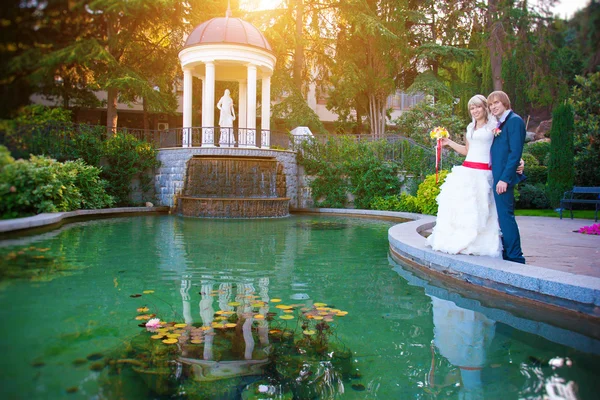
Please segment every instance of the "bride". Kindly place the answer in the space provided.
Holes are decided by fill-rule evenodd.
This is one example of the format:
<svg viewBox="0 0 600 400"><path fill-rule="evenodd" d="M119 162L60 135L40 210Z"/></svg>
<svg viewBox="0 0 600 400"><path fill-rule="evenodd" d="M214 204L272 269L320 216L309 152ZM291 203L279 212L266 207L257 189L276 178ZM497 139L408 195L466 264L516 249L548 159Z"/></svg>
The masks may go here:
<svg viewBox="0 0 600 400"><path fill-rule="evenodd" d="M448 146L466 157L463 165L454 167L442 185L437 199L438 209L436 224L431 235L426 239L434 250L452 254L468 254L501 257L502 248L497 213L492 188L493 182L490 158L490 148L494 138L494 131L497 125L495 117L489 114L486 97L480 95L476 95L469 100L468 107L473 120L468 126L465 139L465 145L460 145L447 138L440 139L443 146Z"/></svg>

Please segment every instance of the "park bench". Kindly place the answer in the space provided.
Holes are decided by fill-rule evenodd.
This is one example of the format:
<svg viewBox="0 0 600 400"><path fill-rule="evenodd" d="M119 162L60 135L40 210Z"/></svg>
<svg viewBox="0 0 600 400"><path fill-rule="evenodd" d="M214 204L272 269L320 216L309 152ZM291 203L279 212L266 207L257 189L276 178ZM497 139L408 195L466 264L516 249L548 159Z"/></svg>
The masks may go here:
<svg viewBox="0 0 600 400"><path fill-rule="evenodd" d="M595 222L599 221L598 220L598 210L600 206L600 187L579 187L575 186L572 190L565 192L563 198L560 202L560 219L562 219L562 212L564 208L568 206L568 208L570 211L570 216L573 220L573 204L595 204ZM581 198L581 196L590 195L588 194L592 194L596 195L596 199L588 198Z"/></svg>

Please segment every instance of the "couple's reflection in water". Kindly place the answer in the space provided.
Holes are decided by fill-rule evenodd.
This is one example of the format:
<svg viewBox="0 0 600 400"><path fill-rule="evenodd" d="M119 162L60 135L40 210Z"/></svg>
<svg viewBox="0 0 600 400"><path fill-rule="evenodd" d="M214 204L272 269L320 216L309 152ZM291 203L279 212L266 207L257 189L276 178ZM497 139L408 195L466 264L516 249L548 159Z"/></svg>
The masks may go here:
<svg viewBox="0 0 600 400"><path fill-rule="evenodd" d="M440 393L446 387L459 385L459 399L484 399L482 372L487 364L487 353L495 334L495 321L488 318L481 313L459 307L453 302L430 296L432 303L434 330L434 337L431 349L432 358L431 365L427 378L429 389L434 393ZM441 369L440 361L436 360L437 355L444 357L451 364L458 369Z"/></svg>
<svg viewBox="0 0 600 400"><path fill-rule="evenodd" d="M502 391L509 388L498 385L496 381L504 380L500 376L507 373L507 369L500 364L507 359L505 350L501 350L502 357L496 364L490 359L497 358L498 345L502 339L493 343L496 335L496 321L479 312L457 306L454 302L427 294L431 298L434 329L434 338L431 345L431 365L427 376L426 389L437 398L444 398L452 393L457 393L459 399L469 400L493 398L501 398L509 394ZM540 392L544 393L542 397L535 397L546 400L578 400L578 388L574 381L568 381L558 375L544 376L540 369L541 365L533 366L520 362L520 375L526 377L533 371L539 380ZM549 365L552 366L560 357L550 360ZM447 363L443 362L440 358L446 359ZM522 394L529 389L522 389Z"/></svg>

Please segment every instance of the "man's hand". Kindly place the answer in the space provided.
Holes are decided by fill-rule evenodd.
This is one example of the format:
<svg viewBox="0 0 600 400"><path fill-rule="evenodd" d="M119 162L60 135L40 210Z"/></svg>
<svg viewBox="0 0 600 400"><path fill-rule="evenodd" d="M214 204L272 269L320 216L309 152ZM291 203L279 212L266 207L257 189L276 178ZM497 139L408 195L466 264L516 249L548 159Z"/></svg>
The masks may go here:
<svg viewBox="0 0 600 400"><path fill-rule="evenodd" d="M522 174L523 174L525 164L523 159L521 159L520 162L519 166L517 168L516 173L521 175Z"/></svg>
<svg viewBox="0 0 600 400"><path fill-rule="evenodd" d="M497 184L496 189L497 194L500 195L506 192L507 190L508 185L507 183L503 181L499 181Z"/></svg>

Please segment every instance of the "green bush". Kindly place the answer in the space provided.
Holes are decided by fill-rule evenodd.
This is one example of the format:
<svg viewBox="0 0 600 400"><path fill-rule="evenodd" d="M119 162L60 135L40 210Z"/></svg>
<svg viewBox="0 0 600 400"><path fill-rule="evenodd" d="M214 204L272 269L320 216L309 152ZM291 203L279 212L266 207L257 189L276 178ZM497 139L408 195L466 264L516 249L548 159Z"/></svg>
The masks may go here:
<svg viewBox="0 0 600 400"><path fill-rule="evenodd" d="M517 207L521 209L546 209L550 207L550 204L546 195L545 188L544 184L539 183L535 184L527 183L519 186L519 197L517 203Z"/></svg>
<svg viewBox="0 0 600 400"><path fill-rule="evenodd" d="M14 159L6 147L2 145L0 145L0 170L5 166L14 162Z"/></svg>
<svg viewBox="0 0 600 400"><path fill-rule="evenodd" d="M551 142L537 141L532 143L526 144L524 149L523 154L529 154L533 155L540 165L547 166L548 157L550 150Z"/></svg>
<svg viewBox="0 0 600 400"><path fill-rule="evenodd" d="M353 170L351 176L352 189L351 190L355 197L354 202L355 207L361 209L368 209L374 197L392 195L399 193L402 185L398 177L398 168L395 163L383 161L378 163L374 160L364 165L359 170Z"/></svg>
<svg viewBox="0 0 600 400"><path fill-rule="evenodd" d="M558 208L562 194L573 187L574 177L573 163L574 161L574 111L571 104L565 103L556 107L553 113L553 118L552 127L550 132L552 140L551 142L550 161L548 168L548 176L546 192L551 205Z"/></svg>
<svg viewBox="0 0 600 400"><path fill-rule="evenodd" d="M374 210L391 211L398 211L415 213L419 213L420 210L416 202L416 197L403 193L399 195L380 197L375 197L370 204L370 208Z"/></svg>
<svg viewBox="0 0 600 400"><path fill-rule="evenodd" d="M573 89L571 100L576 114L574 133L574 139L575 157L574 161L575 171L575 184L578 186L598 186L600 182L600 71L586 76L577 76L575 80L577 84Z"/></svg>
<svg viewBox="0 0 600 400"><path fill-rule="evenodd" d="M78 189L81 196L79 202L75 207L70 210L81 209L97 209L111 207L114 203L114 198L107 193L108 182L100 177L101 171L99 168L86 164L83 160L79 159L74 161L68 161L63 164L66 173L73 177L73 183Z"/></svg>
<svg viewBox="0 0 600 400"><path fill-rule="evenodd" d="M308 185L311 187L312 196L315 206L321 208L344 208L347 203L348 184L347 179L341 170L333 169L325 169L315 172Z"/></svg>
<svg viewBox="0 0 600 400"><path fill-rule="evenodd" d="M13 218L48 212L70 211L82 208L97 208L108 207L112 205L112 198L105 193L104 188L107 183L98 178L101 170L87 165L81 161L61 163L46 157L31 156L29 160L21 159L7 165L0 170L0 214L4 218Z"/></svg>
<svg viewBox="0 0 600 400"><path fill-rule="evenodd" d="M431 168L432 158L423 148L406 141L389 142L385 140L371 141L355 141L353 137L341 136L330 136L323 140L303 141L299 154L298 161L305 169L306 174L311 177L309 184L315 206L340 208L347 206L349 192L353 194L356 208L370 208L374 197L385 197L399 193L405 180L399 177L400 173L418 178Z"/></svg>
<svg viewBox="0 0 600 400"><path fill-rule="evenodd" d="M526 183L531 185L540 184L545 185L547 181L547 166L534 166L528 167L526 163L524 173L527 177Z"/></svg>
<svg viewBox="0 0 600 400"><path fill-rule="evenodd" d="M416 204L422 214L437 215L438 205L436 199L440 191L440 188L449 172L446 170L439 171L439 181L437 184L435 174L428 175L424 181L420 184L417 193Z"/></svg>
<svg viewBox="0 0 600 400"><path fill-rule="evenodd" d="M140 140L129 134L118 132L104 142L103 151L103 159L106 164L103 168L102 177L108 181L107 192L115 198L117 205L123 206L131 204L130 196L132 180L138 179L140 184L140 189L142 193L148 192L151 187L153 177L152 170L160 166L160 162L156 159L157 153L156 148L151 144Z"/></svg>
<svg viewBox="0 0 600 400"><path fill-rule="evenodd" d="M36 104L25 106L20 109L14 120L17 125L41 125L72 122L72 111L59 107L52 107Z"/></svg>
<svg viewBox="0 0 600 400"><path fill-rule="evenodd" d="M429 136L430 131L437 126L442 126L446 128L455 142L464 142L463 138L466 128L465 121L457 115L455 115L453 105L447 104L440 102L433 104L426 100L420 102L410 110L402 114L398 119L394 120L396 126L395 130L400 134L404 136L415 140L420 143L427 145L433 145L433 142Z"/></svg>
<svg viewBox="0 0 600 400"><path fill-rule="evenodd" d="M533 154L529 153L523 152L522 157L525 163L525 168L527 168L531 166L538 166L541 164L540 163Z"/></svg>

